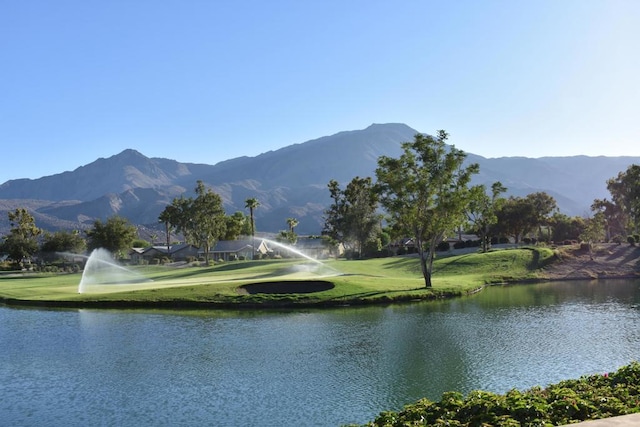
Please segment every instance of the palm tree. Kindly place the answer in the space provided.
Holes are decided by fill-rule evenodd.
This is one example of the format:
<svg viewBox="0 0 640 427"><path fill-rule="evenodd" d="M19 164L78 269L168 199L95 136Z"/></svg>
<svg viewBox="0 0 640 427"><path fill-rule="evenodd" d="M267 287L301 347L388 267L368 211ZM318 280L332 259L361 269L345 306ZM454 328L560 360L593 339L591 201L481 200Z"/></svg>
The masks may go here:
<svg viewBox="0 0 640 427"><path fill-rule="evenodd" d="M299 221L295 218L287 218L287 220L286 220L289 227L289 229L292 235L294 233L294 229L299 223Z"/></svg>
<svg viewBox="0 0 640 427"><path fill-rule="evenodd" d="M256 198L250 198L245 200L245 208L248 208L250 212L251 229L252 241L252 258L253 260L255 249L255 245L254 241L255 237L255 230L254 211L260 204Z"/></svg>

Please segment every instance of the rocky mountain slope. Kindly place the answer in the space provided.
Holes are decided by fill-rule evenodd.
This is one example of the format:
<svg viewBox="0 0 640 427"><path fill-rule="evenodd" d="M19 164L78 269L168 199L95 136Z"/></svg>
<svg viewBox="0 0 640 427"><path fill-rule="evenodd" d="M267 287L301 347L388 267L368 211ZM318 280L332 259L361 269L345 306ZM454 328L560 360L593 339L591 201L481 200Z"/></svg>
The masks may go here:
<svg viewBox="0 0 640 427"><path fill-rule="evenodd" d="M51 230L89 227L97 217L103 219L116 214L127 218L134 224L158 227L158 215L173 198L183 194L190 197L198 179L222 196L227 213L246 211L243 201L253 196L261 202L255 213L258 231L276 232L287 228L286 219L293 216L299 220L297 231L301 234L320 234L324 211L330 203L327 184L332 178L346 185L355 176L373 176L380 155L397 156L401 153L400 143L412 140L417 131L404 124L374 124L363 130L347 131L267 152L257 156L231 159L214 165L183 163L168 159L152 158L130 149L108 158L102 158L74 170L36 179L17 179L0 184L0 235L9 229L6 212L17 207L27 207L33 214L39 227ZM536 159L516 157L486 158L469 153L467 161L480 163L480 172L474 182L490 184L498 180L509 188L509 194L524 195L537 191L544 191L556 198L561 211L569 215L587 214L593 199L608 197L605 181L634 163L640 163L640 158L626 157L548 157Z"/></svg>

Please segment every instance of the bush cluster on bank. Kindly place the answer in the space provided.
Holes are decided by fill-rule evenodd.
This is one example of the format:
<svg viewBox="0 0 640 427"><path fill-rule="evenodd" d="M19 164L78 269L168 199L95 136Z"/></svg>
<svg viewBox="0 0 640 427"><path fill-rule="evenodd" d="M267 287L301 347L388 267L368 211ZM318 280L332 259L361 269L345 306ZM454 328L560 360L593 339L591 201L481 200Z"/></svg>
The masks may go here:
<svg viewBox="0 0 640 427"><path fill-rule="evenodd" d="M371 427L450 426L503 426L507 427L530 426L555 426L640 412L640 363L634 362L613 373L598 375L584 376L579 379L563 381L543 389L538 387L525 391L512 390L504 394L498 394L476 390L465 397L460 392L446 392L438 403L424 399L407 406L399 412L390 411L381 413L374 421L365 425Z"/></svg>

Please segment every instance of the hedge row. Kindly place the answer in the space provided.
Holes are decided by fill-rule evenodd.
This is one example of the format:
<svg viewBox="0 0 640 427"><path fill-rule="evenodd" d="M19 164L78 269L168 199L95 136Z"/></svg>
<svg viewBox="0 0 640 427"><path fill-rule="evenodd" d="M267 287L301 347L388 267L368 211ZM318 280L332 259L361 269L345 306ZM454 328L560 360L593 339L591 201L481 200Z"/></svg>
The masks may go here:
<svg viewBox="0 0 640 427"><path fill-rule="evenodd" d="M602 375L583 376L579 379L563 381L543 389L538 387L522 392L513 389L505 394L498 394L481 391L473 391L466 397L456 392L444 393L440 402L434 402L424 399L407 406L400 412L389 411L381 413L374 421L365 425L372 427L447 426L546 426L563 425L587 420L598 419L640 412L640 363L634 362L614 372Z"/></svg>

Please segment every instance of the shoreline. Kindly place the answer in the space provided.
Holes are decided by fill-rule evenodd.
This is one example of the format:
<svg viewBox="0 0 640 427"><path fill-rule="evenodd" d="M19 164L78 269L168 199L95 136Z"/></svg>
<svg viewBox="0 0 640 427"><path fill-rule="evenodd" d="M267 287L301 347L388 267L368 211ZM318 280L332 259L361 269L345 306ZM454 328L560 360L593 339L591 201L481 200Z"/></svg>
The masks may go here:
<svg viewBox="0 0 640 427"><path fill-rule="evenodd" d="M150 301L134 300L46 300L0 297L0 304L11 307L21 307L71 309L89 308L98 309L144 309L185 310L291 310L296 309L380 306L446 299L471 295L480 292L487 286L524 284L530 283L575 280L591 280L640 279L640 247L627 245L607 244L598 244L590 253L578 246L558 247L555 252L554 261L539 269L537 277L483 284L469 290L456 292L446 291L420 295L404 295L392 297L387 295L374 299L351 298L339 299L329 299L318 301L303 301L285 297L287 293L280 293L283 297L277 300L256 302L235 300L203 301L180 299ZM283 280L282 283L293 281Z"/></svg>

